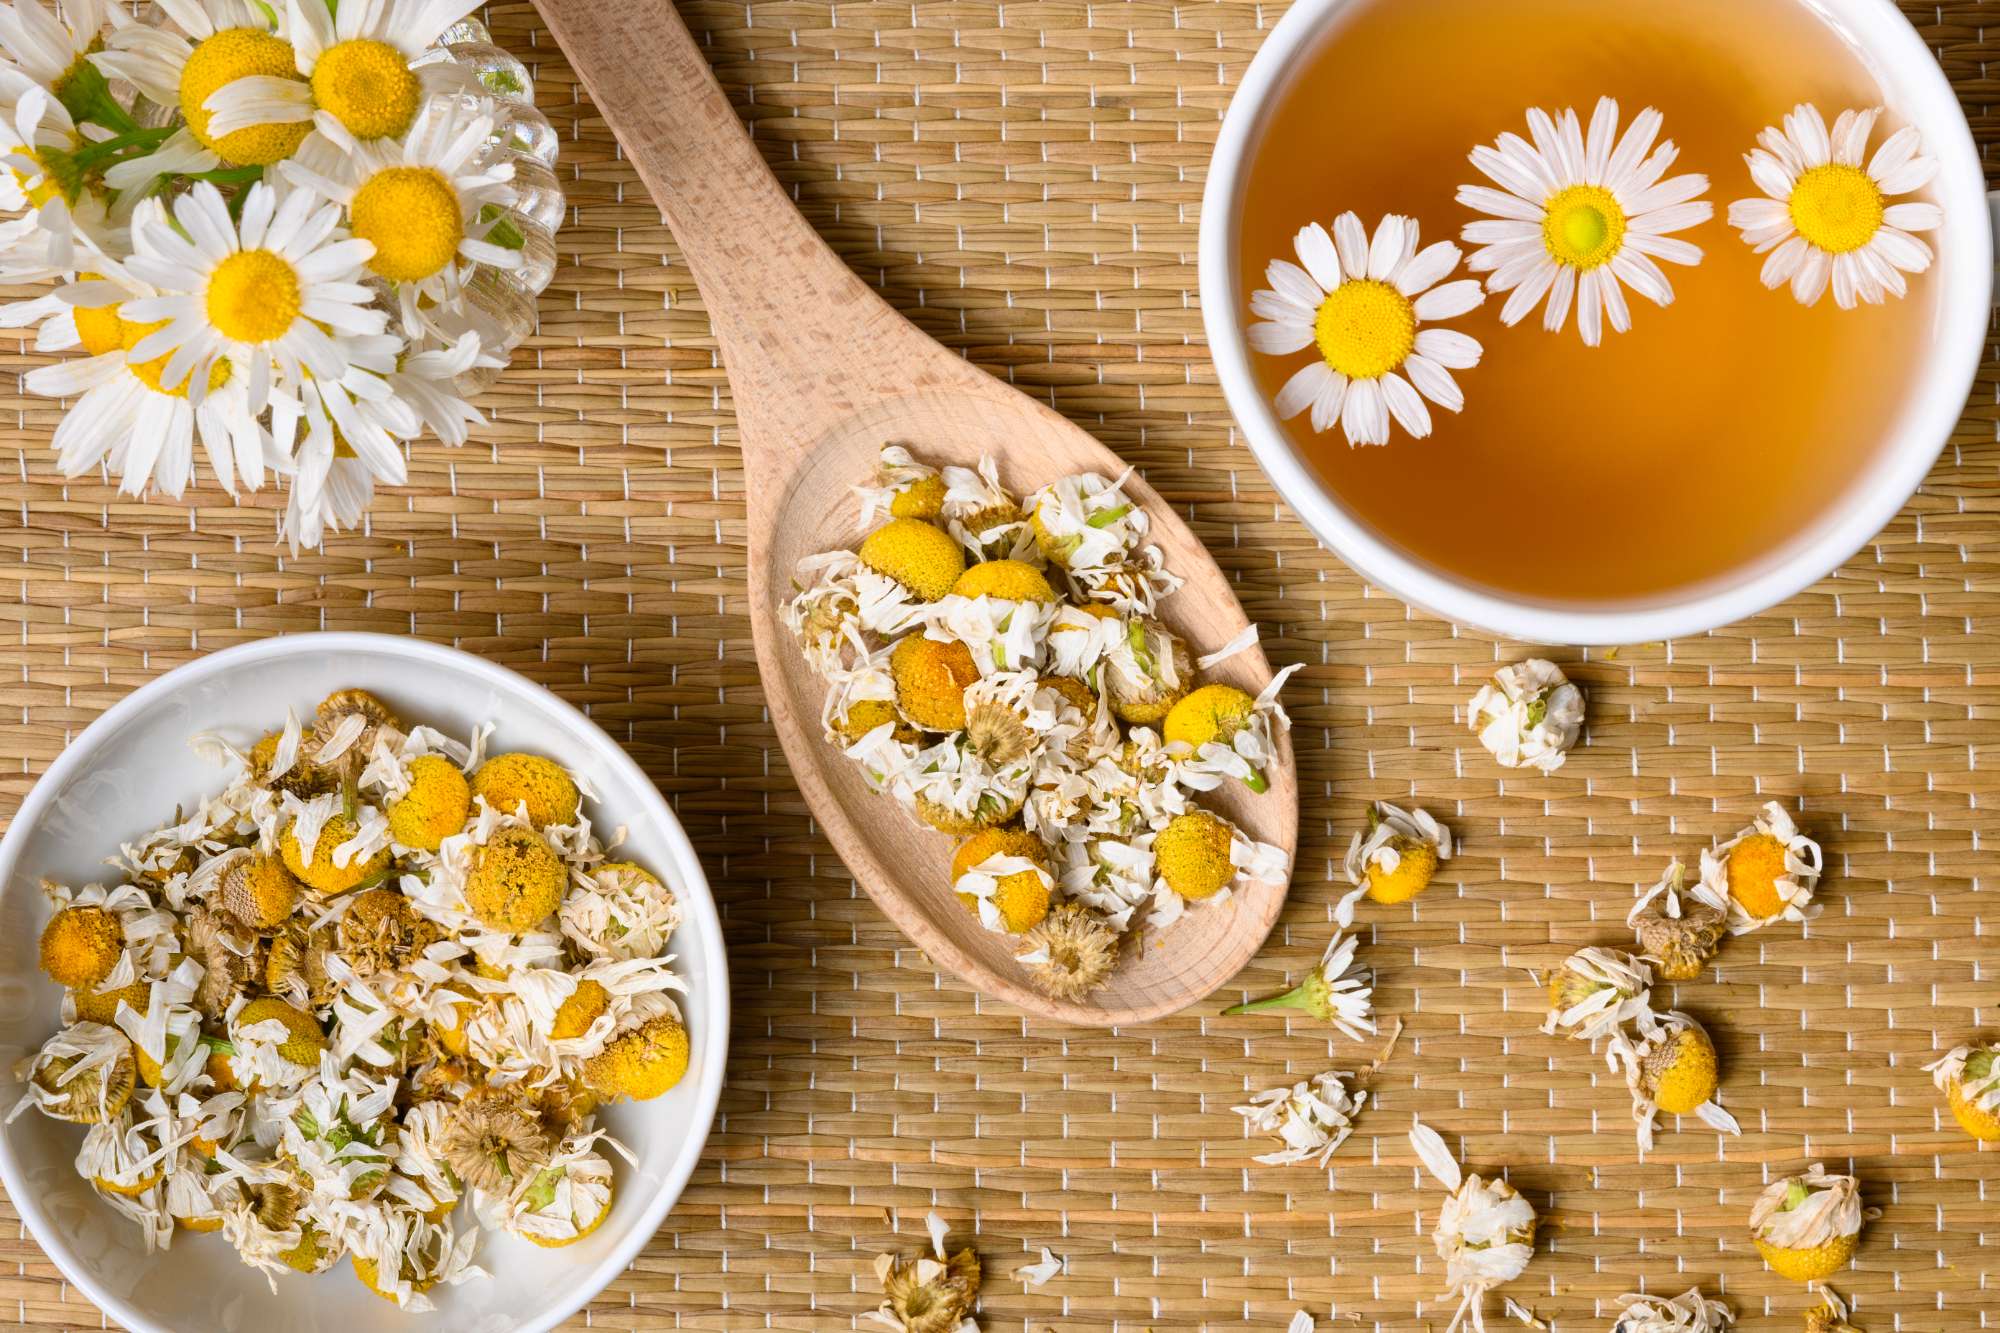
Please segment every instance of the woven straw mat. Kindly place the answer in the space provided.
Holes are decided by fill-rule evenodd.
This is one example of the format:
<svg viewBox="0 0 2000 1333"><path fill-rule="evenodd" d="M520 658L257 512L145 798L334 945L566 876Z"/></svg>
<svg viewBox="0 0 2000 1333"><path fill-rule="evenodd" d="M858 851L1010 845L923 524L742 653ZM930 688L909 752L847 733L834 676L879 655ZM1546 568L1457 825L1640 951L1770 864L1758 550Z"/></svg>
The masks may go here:
<svg viewBox="0 0 2000 1333"><path fill-rule="evenodd" d="M1273 992L1315 960L1331 934L1329 877L1368 800L1418 798L1459 830L1465 851L1410 909L1363 913L1378 1010L1408 1024L1356 1133L1330 1166L1261 1167L1232 1107L1252 1091L1369 1057L1311 1020L1217 1016L1222 999L1137 1031L1043 1027L935 973L851 881L808 817L763 710L745 615L743 492L728 391L700 301L665 227L528 5L495 5L495 33L538 71L538 101L561 129L572 213L535 337L489 400L494 427L468 449L416 448L408 487L382 495L366 529L295 559L274 546L270 494L233 506L209 484L183 502L131 503L99 477L65 482L47 445L61 408L14 392L0 549L17 590L3 666L0 801L10 811L71 735L141 681L207 652L275 633L341 628L425 636L508 663L590 711L654 775L705 856L730 943L738 1019L721 1113L694 1181L643 1256L575 1326L842 1329L877 1300L873 1256L919 1248L933 1208L987 1265L983 1325L992 1330L1280 1329L1298 1307L1342 1327L1441 1328L1451 1313L1428 1232L1442 1193L1418 1175L1404 1133L1418 1112L1478 1171L1504 1170L1548 1222L1529 1273L1505 1290L1563 1329L1602 1328L1623 1291L1724 1293L1752 1328L1795 1328L1808 1298L1759 1264L1743 1222L1763 1181L1815 1161L1858 1173L1881 1212L1840 1284L1868 1330L1995 1327L1982 1232L1999 1225L2000 1161L1956 1130L1920 1066L1997 1019L1979 901L1982 805L1992 803L2000 645L1996 366L1989 358L1963 423L1918 498L1838 574L1769 614L1699 639L1561 658L1592 697L1587 743L1555 777L1503 774L1453 719L1477 681L1521 651L1413 612L1349 574L1276 499L1232 425L1203 349L1195 288L1196 219L1205 163L1231 89L1282 7L1274 4L684 4L683 9L782 179L843 256L932 335L1092 430L1182 508L1234 578L1277 663L1307 664L1287 692L1303 774L1303 839L1293 895L1268 946L1225 996ZM1637 1161L1623 1086L1582 1043L1542 1037L1536 969L1589 942L1618 943L1632 889L1775 798L1796 802L1829 849L1821 918L1728 943L1711 977L1678 994L1716 1035L1740 1140L1688 1123ZM1999 162L1998 1L1903 5L1958 86L1988 159ZM35 1326L102 1325L4 1208L0 1310ZM1066 1274L1031 1292L1007 1275L1046 1245L1068 1260Z"/></svg>

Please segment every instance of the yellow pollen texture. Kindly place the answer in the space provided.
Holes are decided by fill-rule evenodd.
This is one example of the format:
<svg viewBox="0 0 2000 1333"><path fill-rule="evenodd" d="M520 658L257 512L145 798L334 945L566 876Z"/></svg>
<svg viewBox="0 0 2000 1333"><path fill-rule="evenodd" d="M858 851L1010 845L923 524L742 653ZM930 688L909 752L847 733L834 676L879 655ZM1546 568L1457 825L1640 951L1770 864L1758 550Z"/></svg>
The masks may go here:
<svg viewBox="0 0 2000 1333"><path fill-rule="evenodd" d="M288 262L271 251L259 249L236 252L217 265L208 282L205 298L208 319L223 336L239 342L260 343L276 340L289 330L300 314L303 296L298 275Z"/></svg>
<svg viewBox="0 0 2000 1333"><path fill-rule="evenodd" d="M1353 380L1377 379L1401 365L1415 347L1416 318L1412 303L1388 283L1372 279L1356 279L1341 284L1323 300L1315 320L1315 338L1322 356L1333 370Z"/></svg>
<svg viewBox="0 0 2000 1333"><path fill-rule="evenodd" d="M1783 905L1775 885L1776 880L1785 875L1784 846L1773 835L1758 833L1745 838L1730 852L1726 865L1728 885L1732 897L1751 916L1760 919L1772 917L1782 910Z"/></svg>
<svg viewBox="0 0 2000 1333"><path fill-rule="evenodd" d="M188 389L188 376L169 388L163 382L163 377L172 352L144 361L127 360L126 368L145 385L156 392L178 397L186 397ZM118 323L120 334L119 344L128 352L147 336L166 325L167 321L136 323L119 319ZM229 364L219 359L213 363L209 375L209 391L213 392L228 382Z"/></svg>
<svg viewBox="0 0 2000 1333"><path fill-rule="evenodd" d="M72 312L81 344L87 353L93 356L102 355L123 346L123 327L115 304L97 307L76 307ZM100 280L101 275L85 272L78 275L80 281L86 282Z"/></svg>
<svg viewBox="0 0 2000 1333"><path fill-rule="evenodd" d="M1587 271L1609 262L1620 251L1627 226L1625 211L1611 192L1599 186L1579 185L1566 188L1548 199L1542 231L1546 250L1558 264Z"/></svg>
<svg viewBox="0 0 2000 1333"><path fill-rule="evenodd" d="M286 158L298 148L312 127L305 121L247 126L216 139L207 132L211 114L203 105L213 93L236 79L255 75L298 80L292 44L258 29L244 27L221 30L195 46L184 67L179 86L180 110L196 140L236 165L267 165Z"/></svg>
<svg viewBox="0 0 2000 1333"><path fill-rule="evenodd" d="M1805 170L1796 182L1788 205L1792 220L1801 237L1816 248L1836 255L1863 249L1884 224L1885 200L1874 180L1858 167L1842 164L1826 164Z"/></svg>
<svg viewBox="0 0 2000 1333"><path fill-rule="evenodd" d="M420 167L392 167L375 173L355 193L350 206L352 233L376 246L368 266L383 278L398 282L417 281L442 271L451 261L464 234L458 197L447 179L437 170Z"/></svg>
<svg viewBox="0 0 2000 1333"><path fill-rule="evenodd" d="M421 93L419 81L400 52L388 44L370 39L356 39L335 44L320 55L310 79L315 105L331 114L359 140L392 137L405 133L415 117Z"/></svg>

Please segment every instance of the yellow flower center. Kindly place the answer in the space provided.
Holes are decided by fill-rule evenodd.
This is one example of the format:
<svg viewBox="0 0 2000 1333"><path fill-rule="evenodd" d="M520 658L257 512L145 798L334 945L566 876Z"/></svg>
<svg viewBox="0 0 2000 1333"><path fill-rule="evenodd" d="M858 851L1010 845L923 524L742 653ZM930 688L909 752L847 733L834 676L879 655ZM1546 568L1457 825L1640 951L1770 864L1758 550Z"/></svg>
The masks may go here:
<svg viewBox="0 0 2000 1333"><path fill-rule="evenodd" d="M420 99L420 81L400 52L386 43L370 39L356 39L335 44L320 55L310 78L315 105L333 115L358 140L401 136L414 120Z"/></svg>
<svg viewBox="0 0 2000 1333"><path fill-rule="evenodd" d="M72 313L81 344L89 355L98 356L123 347L123 321L119 318L115 304L97 307L76 307ZM101 281L101 275L82 271L78 276L80 282Z"/></svg>
<svg viewBox="0 0 2000 1333"><path fill-rule="evenodd" d="M1866 172L1857 166L1831 163L1807 169L1796 182L1788 206L1796 231L1812 246L1832 254L1848 253L1864 248L1884 223L1885 202L1880 188Z"/></svg>
<svg viewBox="0 0 2000 1333"><path fill-rule="evenodd" d="M186 377L172 387L165 386L162 381L171 352L146 361L127 361L127 369L151 390L176 397L184 397L188 394ZM116 319L119 329L118 345L129 351L147 336L166 325L167 321L137 323ZM229 365L220 359L213 363L209 377L209 391L214 392L229 380Z"/></svg>
<svg viewBox="0 0 2000 1333"><path fill-rule="evenodd" d="M1387 283L1372 279L1357 279L1343 283L1325 298L1315 319L1315 338L1322 356L1333 370L1353 380L1377 379L1402 364L1414 348L1416 319L1412 302Z"/></svg>
<svg viewBox="0 0 2000 1333"><path fill-rule="evenodd" d="M211 324L228 339L249 343L274 341L290 329L302 310L302 290L298 275L289 263L272 251L255 249L236 252L219 263L210 277L205 294L206 311Z"/></svg>
<svg viewBox="0 0 2000 1333"><path fill-rule="evenodd" d="M242 27L222 30L196 45L185 64L179 86L180 109L194 138L226 160L236 165L266 165L282 160L296 150L312 127L308 121L250 125L216 139L207 133L211 115L203 106L209 97L228 82L254 75L298 80L292 44L259 29Z"/></svg>
<svg viewBox="0 0 2000 1333"><path fill-rule="evenodd" d="M1587 271L1610 261L1620 250L1627 227L1626 213L1610 191L1595 185L1577 185L1563 189L1547 201L1542 233L1546 250L1558 264Z"/></svg>
<svg viewBox="0 0 2000 1333"><path fill-rule="evenodd" d="M373 242L376 251L369 264L372 271L393 282L417 281L443 270L452 260L465 233L458 196L448 180L434 168L396 167L375 172L354 194L350 207L352 235Z"/></svg>

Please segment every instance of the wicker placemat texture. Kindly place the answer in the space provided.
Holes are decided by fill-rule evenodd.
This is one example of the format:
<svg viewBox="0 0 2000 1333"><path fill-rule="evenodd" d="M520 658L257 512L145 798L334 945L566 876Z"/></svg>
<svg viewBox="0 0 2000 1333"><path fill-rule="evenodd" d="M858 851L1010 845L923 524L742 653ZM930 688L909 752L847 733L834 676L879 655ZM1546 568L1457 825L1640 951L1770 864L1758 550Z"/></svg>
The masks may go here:
<svg viewBox="0 0 2000 1333"><path fill-rule="evenodd" d="M1841 1284L1870 1330L1986 1328L1999 1161L1955 1130L1919 1066L1994 1020L1994 967L1977 891L1990 860L2000 665L2000 477L1994 361L1924 492L1841 573L1768 615L1695 640L1561 658L1592 691L1589 741L1556 777L1502 774L1452 719L1478 679L1518 651L1410 611L1351 576L1278 502L1232 427L1200 341L1194 254L1203 167L1230 92L1279 4L966 4L691 3L682 7L781 177L839 252L932 334L1097 432L1193 518L1283 662L1307 664L1288 692L1306 791L1298 881L1280 927L1240 988L1265 993L1316 959L1331 931L1329 873L1369 798L1416 798L1459 830L1465 850L1413 909L1363 911L1379 1009L1409 1024L1358 1132L1330 1170L1258 1167L1231 1107L1248 1091L1367 1058L1310 1024L1203 1012L1117 1034L1038 1027L935 975L856 888L812 827L763 713L744 615L742 477L727 391L698 296L665 228L526 3L495 5L494 31L538 70L538 100L561 128L572 213L536 337L490 400L495 426L467 450L417 449L408 487L382 497L366 530L296 559L273 546L271 499L131 503L100 479L64 482L46 445L60 409L6 384L6 646L0 650L0 809L10 810L75 730L135 685L189 658L267 634L337 627L425 635L515 666L592 712L661 783L702 851L726 920L738 1010L729 1082L701 1170L645 1256L576 1322L602 1327L839 1328L874 1303L873 1254L922 1244L924 1212L937 1208L988 1265L988 1329L1277 1329L1301 1306L1348 1327L1417 1328L1449 1318L1427 1232L1440 1193L1416 1176L1403 1133L1419 1111L1480 1171L1503 1167L1552 1223L1529 1274L1507 1290L1563 1329L1601 1328L1621 1291L1723 1290L1753 1328L1796 1328L1803 1292L1763 1271L1742 1224L1762 1179L1818 1160L1858 1171L1882 1212ZM1528 973L1586 942L1617 942L1632 885L1738 827L1769 797L1797 801L1831 859L1819 921L1728 943L1713 978L1677 993L1719 1039L1740 1141L1689 1124L1636 1163L1623 1086L1580 1045L1537 1034L1543 999ZM1903 5L1957 85L1989 161L2000 167L1999 1ZM102 1323L4 1210L0 1315L48 1327ZM1047 1243L1068 1272L1033 1294L1005 1277Z"/></svg>

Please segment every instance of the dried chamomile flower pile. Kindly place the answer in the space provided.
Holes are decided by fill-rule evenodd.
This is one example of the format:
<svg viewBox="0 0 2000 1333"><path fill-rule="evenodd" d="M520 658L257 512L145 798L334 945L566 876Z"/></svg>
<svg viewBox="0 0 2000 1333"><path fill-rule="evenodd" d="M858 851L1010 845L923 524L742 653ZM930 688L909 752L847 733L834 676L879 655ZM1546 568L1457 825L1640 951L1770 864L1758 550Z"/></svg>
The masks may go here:
<svg viewBox="0 0 2000 1333"><path fill-rule="evenodd" d="M802 559L781 615L825 684L824 736L917 820L961 840L948 868L950 887L988 930L1014 938L1017 957L1038 988L1073 1001L1104 984L1133 930L1172 924L1190 903L1221 901L1238 883L1284 884L1290 872L1286 853L1254 839L1196 799L1228 782L1264 791L1278 733L1290 724L1277 698L1289 668L1255 696L1199 674L1256 642L1254 628L1204 658L1157 617L1160 603L1181 585L1147 537L1151 521L1117 481L1093 473L1062 477L1019 499L1000 485L996 463L935 469L895 444L883 447L875 477L857 487L865 536L854 550L838 549Z"/></svg>
<svg viewBox="0 0 2000 1333"><path fill-rule="evenodd" d="M652 1099L676 1085L689 1065L689 1038L673 994L685 989L665 948L681 914L674 891L646 868L616 858L582 809L587 780L542 755L485 752L490 725L463 740L398 719L377 697L349 688L246 747L211 733L194 743L228 767L222 789L119 851L114 885L46 886L55 911L40 940L41 968L64 989L61 1029L16 1068L27 1107L85 1127L75 1166L107 1203L142 1227L148 1249L170 1246L177 1230L217 1233L267 1276L324 1272L345 1257L368 1288L410 1310L430 1309L426 1290L485 1275L473 1258L481 1229L503 1230L546 1247L568 1246L600 1226L614 1200L613 1140L595 1122L596 1107L621 1097Z"/></svg>

